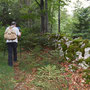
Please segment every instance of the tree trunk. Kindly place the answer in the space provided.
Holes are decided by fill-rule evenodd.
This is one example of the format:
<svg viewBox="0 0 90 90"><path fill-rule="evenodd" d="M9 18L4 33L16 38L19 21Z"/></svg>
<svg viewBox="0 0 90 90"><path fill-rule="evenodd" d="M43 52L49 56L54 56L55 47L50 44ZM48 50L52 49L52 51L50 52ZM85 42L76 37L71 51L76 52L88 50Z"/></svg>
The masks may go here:
<svg viewBox="0 0 90 90"><path fill-rule="evenodd" d="M23 0L19 0L20 8L22 8L23 2Z"/></svg>
<svg viewBox="0 0 90 90"><path fill-rule="evenodd" d="M44 0L40 0L40 4L41 8L40 6L41 12L41 32L44 33L45 31L45 23L44 25L45 20L44 9Z"/></svg>
<svg viewBox="0 0 90 90"><path fill-rule="evenodd" d="M60 7L59 5L58 12L58 32L60 32ZM60 0L59 0L59 4L60 4Z"/></svg>
<svg viewBox="0 0 90 90"><path fill-rule="evenodd" d="M45 31L45 20L44 7L44 0L40 0L40 4L37 0L35 0L38 5L39 5L41 12L41 33L44 33Z"/></svg>
<svg viewBox="0 0 90 90"><path fill-rule="evenodd" d="M46 10L45 15L45 31L48 32L48 5L47 0L45 0L45 12Z"/></svg>
<svg viewBox="0 0 90 90"><path fill-rule="evenodd" d="M28 17L27 23L27 27L30 28L31 27L31 23L33 21L29 18ZM24 0L24 3L29 7L31 3L29 2L32 0ZM28 13L29 15L31 12L29 8Z"/></svg>
<svg viewBox="0 0 90 90"><path fill-rule="evenodd" d="M32 19L28 18L28 27L32 27ZM27 4L29 7L31 3L30 0L27 0ZM32 14L32 12L29 8L28 12L29 16L31 12Z"/></svg>

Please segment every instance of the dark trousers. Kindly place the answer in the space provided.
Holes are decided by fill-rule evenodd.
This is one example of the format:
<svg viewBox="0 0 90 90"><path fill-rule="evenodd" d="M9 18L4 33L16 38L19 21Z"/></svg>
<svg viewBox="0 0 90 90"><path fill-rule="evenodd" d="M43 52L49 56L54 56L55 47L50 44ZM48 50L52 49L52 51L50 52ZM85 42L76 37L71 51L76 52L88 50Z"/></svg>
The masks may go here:
<svg viewBox="0 0 90 90"><path fill-rule="evenodd" d="M8 49L8 65L11 66L13 65L13 60L16 61L17 61L17 43L15 42L10 42L12 43L7 43Z"/></svg>

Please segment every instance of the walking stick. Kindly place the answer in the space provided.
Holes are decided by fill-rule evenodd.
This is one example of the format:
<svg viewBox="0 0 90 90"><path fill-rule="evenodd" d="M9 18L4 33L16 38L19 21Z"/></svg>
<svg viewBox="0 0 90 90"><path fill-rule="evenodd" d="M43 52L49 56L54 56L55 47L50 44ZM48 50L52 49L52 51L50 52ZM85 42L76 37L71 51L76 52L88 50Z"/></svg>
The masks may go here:
<svg viewBox="0 0 90 90"><path fill-rule="evenodd" d="M7 49L6 43L5 43L3 55L5 58L6 51L6 47Z"/></svg>
<svg viewBox="0 0 90 90"><path fill-rule="evenodd" d="M21 57L21 38L20 40L20 59Z"/></svg>
<svg viewBox="0 0 90 90"><path fill-rule="evenodd" d="M19 42L20 47L20 59L21 57L21 38L19 39L20 41L19 40L20 44ZM17 27L19 30L21 33L20 27Z"/></svg>
<svg viewBox="0 0 90 90"><path fill-rule="evenodd" d="M6 50L4 45L4 50L3 55L5 58L5 54Z"/></svg>

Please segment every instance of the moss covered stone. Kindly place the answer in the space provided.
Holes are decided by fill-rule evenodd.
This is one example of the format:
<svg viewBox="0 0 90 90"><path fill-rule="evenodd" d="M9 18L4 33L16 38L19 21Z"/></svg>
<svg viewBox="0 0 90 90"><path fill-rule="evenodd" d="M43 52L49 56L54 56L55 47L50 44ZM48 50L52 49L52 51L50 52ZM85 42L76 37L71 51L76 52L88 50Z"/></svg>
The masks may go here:
<svg viewBox="0 0 90 90"><path fill-rule="evenodd" d="M52 39L54 41L55 45L55 47L61 50L62 50L62 51L64 55L64 57L68 57L70 60L71 61L76 60L77 56L77 53L75 52L79 52L78 51L82 53L82 57L86 56L85 55L85 48L90 47L90 41L86 39L87 40L83 40L82 38L73 39L73 40L67 37L62 34L51 34L50 39ZM70 41L70 42L69 43L69 41Z"/></svg>

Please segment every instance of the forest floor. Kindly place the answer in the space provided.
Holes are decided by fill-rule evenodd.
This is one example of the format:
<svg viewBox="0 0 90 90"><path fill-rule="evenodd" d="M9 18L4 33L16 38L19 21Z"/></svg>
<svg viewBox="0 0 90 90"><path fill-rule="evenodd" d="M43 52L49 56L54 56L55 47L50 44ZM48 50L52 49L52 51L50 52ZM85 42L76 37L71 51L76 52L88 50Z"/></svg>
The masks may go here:
<svg viewBox="0 0 90 90"><path fill-rule="evenodd" d="M71 81L68 86L68 90L90 90L90 86L89 85L84 83L86 81L81 77L83 76L81 72L84 70L81 68L78 69L73 72L70 70L69 71L69 67L70 63L66 62L60 62L62 63L56 62L55 61L55 59L59 58L55 56L54 56L51 57L52 60L52 57L53 57L55 63L53 63L53 61L49 62L47 62L51 60L49 59L48 61L47 58L49 58L50 58L48 55L48 51L49 53L50 49L44 49L44 51L40 53L39 52L38 54L36 50L32 56L32 53L34 52L28 52L22 53L23 59L21 59L22 61L20 63L20 66L15 67L15 76L16 74L15 78L19 81L20 81L20 82L16 84L15 90L37 90L35 86L29 83L32 82L35 78L36 73L37 75L37 68L41 66L42 65L42 66L45 65L45 62L42 62L46 60L46 62L54 64L57 64L57 66L60 66L65 68L65 73L63 73L64 76L71 75L69 78L66 79L69 81ZM38 63L38 64L42 64L40 65L36 66L34 65ZM31 62L32 59L32 63L29 63L28 64L28 59L29 61L30 62ZM63 88L59 90L65 90ZM22 64L21 63L24 62L24 65ZM37 89L40 90L44 90L42 89ZM26 65L29 64L31 66ZM27 68L25 69L22 68ZM28 58L27 56L28 54ZM46 55L47 57L46 59ZM29 59L31 59L30 61ZM58 90L60 89L56 89ZM36 59L34 60L33 59Z"/></svg>
<svg viewBox="0 0 90 90"><path fill-rule="evenodd" d="M49 49L45 49L41 52L37 53L39 51L37 50L38 51L24 52L22 53L22 57L18 59L20 60L14 65L13 69L8 67L9 66L5 67L4 68L4 69L7 68L11 69L9 70L8 71L8 76L11 76L9 77L8 78L12 78L10 83L9 84L8 86L3 86L7 84L9 80L6 82L6 80L4 80L5 82L5 84L2 79L5 78L7 78L7 75L6 75L7 70L2 73L2 72L0 74L0 84L2 83L4 84L0 85L0 90L13 90L11 86L11 82L13 82L13 85L12 85L14 88L14 90L44 90L42 89L37 89L36 86L34 86L31 82L34 80L37 73L37 69L45 65L46 64L50 64L50 63L58 65L56 66L64 67L65 69L65 73L62 74L65 76L70 75L70 77L66 78L68 82L69 80L70 82L68 86L68 89L67 90L90 90L90 86L89 85L84 83L86 81L81 77L83 76L81 72L82 72L82 70L84 69L80 68L76 70L74 71L76 72L72 72L69 68L70 63L66 62L54 62L54 63L52 62L56 60L55 59L59 58L55 56L57 55L49 57L51 56L47 54L49 53L48 52L51 50ZM6 59L8 58L5 58L5 60L2 65L0 63L0 67L3 67L5 62L5 66L6 64ZM56 90L64 90L66 89L60 88L58 89ZM1 80L1 76L3 76L3 75L5 72L5 75ZM1 68L0 71L1 71L3 70ZM1 59L0 61L1 63ZM50 61L51 60L53 61ZM36 65L37 64L39 65ZM13 78L14 77L14 80Z"/></svg>
<svg viewBox="0 0 90 90"><path fill-rule="evenodd" d="M20 71L19 67L17 66L14 68L15 72L15 80L19 81L18 82L17 84L16 82L16 85L14 89L15 90L44 90L42 89L36 89L36 87L32 85L29 84L33 81L32 80L36 79L35 78L36 73L36 69L35 71L34 69L32 74L27 74L24 72ZM68 90L90 90L90 86L87 84L82 83L84 82L84 79L82 78L82 74L79 73L83 70L82 69L78 69L77 71L73 73L69 70L67 69L69 65L69 63L61 63L62 66L66 68L64 69L68 72L64 73L64 76L67 75L71 74L71 77L70 78L66 78L72 82L69 84ZM59 90L66 90L62 88L63 89L56 89ZM23 77L25 78L22 78Z"/></svg>

